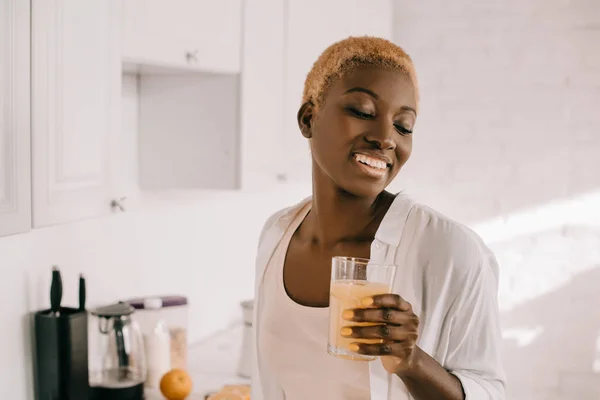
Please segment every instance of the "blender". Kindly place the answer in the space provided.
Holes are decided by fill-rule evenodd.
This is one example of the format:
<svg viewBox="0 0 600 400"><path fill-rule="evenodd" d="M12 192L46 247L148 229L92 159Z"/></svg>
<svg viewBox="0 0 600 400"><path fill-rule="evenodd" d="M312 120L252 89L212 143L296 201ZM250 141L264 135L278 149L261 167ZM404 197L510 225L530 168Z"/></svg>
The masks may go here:
<svg viewBox="0 0 600 400"><path fill-rule="evenodd" d="M90 311L93 319L90 325L97 340L97 346L90 349L90 353L98 352L90 358L89 374L90 394L90 400L144 400L144 382L146 378L146 364L142 336L138 327L131 317L135 310L131 305L124 303L113 304Z"/></svg>

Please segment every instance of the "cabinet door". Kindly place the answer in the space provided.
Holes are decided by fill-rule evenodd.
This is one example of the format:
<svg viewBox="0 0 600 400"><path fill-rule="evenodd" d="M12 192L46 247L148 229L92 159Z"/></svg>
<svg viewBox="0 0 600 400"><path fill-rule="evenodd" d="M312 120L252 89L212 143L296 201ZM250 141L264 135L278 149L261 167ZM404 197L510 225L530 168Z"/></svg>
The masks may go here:
<svg viewBox="0 0 600 400"><path fill-rule="evenodd" d="M30 64L29 60L30 40L30 9L28 1L16 0L0 0L0 236L26 231L31 228L31 218L30 189L31 185L30 162L30 89L29 80Z"/></svg>
<svg viewBox="0 0 600 400"><path fill-rule="evenodd" d="M242 11L241 0L123 0L123 38L124 42L123 55L125 61L140 64L217 72L240 72L241 33Z"/></svg>
<svg viewBox="0 0 600 400"><path fill-rule="evenodd" d="M34 226L39 227L102 215L110 211L110 181L109 146L111 135L119 129L121 74L119 14L121 3L117 0L32 0L32 97L33 211Z"/></svg>
<svg viewBox="0 0 600 400"><path fill-rule="evenodd" d="M241 144L240 148L241 154L240 168L242 188L249 189L268 188L278 181L283 171L278 163L279 151L283 143L282 133L283 121L282 117L283 103L285 31L285 5L283 0L247 1L244 6L243 37L243 73L241 77Z"/></svg>
<svg viewBox="0 0 600 400"><path fill-rule="evenodd" d="M346 37L367 35L383 37L392 40L392 0L374 0L370 1L356 0L287 0L287 10L286 14L287 24L286 66L284 102L284 141L282 165L286 167L287 178L292 181L309 181L311 176L310 152L306 139L301 136L296 120L296 115L301 103L304 81L308 72L320 54L331 44Z"/></svg>

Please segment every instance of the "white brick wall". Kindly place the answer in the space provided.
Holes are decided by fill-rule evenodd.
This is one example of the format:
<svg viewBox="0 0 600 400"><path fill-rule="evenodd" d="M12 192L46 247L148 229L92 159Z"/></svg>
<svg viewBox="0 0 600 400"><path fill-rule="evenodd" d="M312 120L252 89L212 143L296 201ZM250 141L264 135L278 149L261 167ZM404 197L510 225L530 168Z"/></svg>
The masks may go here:
<svg viewBox="0 0 600 400"><path fill-rule="evenodd" d="M464 220L474 221L549 201L600 188L600 134L600 114L597 110L600 103L600 2L591 0L502 1L480 0L408 2L396 1L395 38L412 56L416 64L422 91L422 108L415 134L415 154L398 184L416 189L434 199L451 190L453 203L436 201L448 212ZM464 207L465 202L473 204L474 208Z"/></svg>
<svg viewBox="0 0 600 400"><path fill-rule="evenodd" d="M505 338L504 350L509 382L509 400L600 399L600 203L600 171L600 0L463 0L455 1L429 0L420 2L395 0L395 40L414 58L421 86L422 108L414 135L415 147L412 159L395 184L396 188L406 188L439 210L476 228L494 249L501 264L500 300ZM584 209L594 215L589 218L579 212Z"/></svg>

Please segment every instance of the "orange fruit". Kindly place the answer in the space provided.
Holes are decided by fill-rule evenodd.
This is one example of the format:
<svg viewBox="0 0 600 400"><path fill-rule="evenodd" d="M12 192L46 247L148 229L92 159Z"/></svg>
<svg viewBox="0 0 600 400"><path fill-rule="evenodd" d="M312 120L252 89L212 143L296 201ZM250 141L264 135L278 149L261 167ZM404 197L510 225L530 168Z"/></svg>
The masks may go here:
<svg viewBox="0 0 600 400"><path fill-rule="evenodd" d="M160 385L160 392L169 400L184 400L191 393L192 387L192 382L191 378L187 372L181 369L172 369L161 378Z"/></svg>

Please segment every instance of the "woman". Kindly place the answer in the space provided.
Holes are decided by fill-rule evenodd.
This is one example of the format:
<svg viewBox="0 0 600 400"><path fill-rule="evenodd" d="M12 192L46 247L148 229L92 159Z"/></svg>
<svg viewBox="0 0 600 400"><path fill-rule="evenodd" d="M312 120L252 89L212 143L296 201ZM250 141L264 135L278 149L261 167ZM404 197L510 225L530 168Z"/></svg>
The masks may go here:
<svg viewBox="0 0 600 400"><path fill-rule="evenodd" d="M412 135L418 112L418 91L414 67L408 55L393 43L379 38L362 37L346 39L330 46L318 59L307 77L302 102L297 118L301 133L309 142L312 155L313 195L296 205L275 214L267 221L261 235L257 260L254 327L257 360L252 381L252 400L448 399L493 400L504 399L504 376L499 353L501 341L497 300L498 267L494 256L472 231L400 193L395 195L385 190L412 154ZM351 310L345 314L351 322L379 322L383 327L357 327L345 332L352 338L382 338L383 344L356 345L358 353L383 356L379 360L368 363L340 359L327 354L329 286L332 256L368 257L374 262L399 265L392 293L362 300L371 307Z"/></svg>

